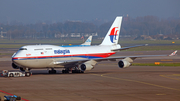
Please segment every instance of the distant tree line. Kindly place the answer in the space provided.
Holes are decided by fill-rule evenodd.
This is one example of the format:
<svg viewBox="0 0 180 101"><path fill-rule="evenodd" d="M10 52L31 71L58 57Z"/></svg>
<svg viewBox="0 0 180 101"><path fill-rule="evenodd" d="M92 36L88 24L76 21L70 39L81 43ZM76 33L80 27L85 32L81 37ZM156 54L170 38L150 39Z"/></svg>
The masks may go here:
<svg viewBox="0 0 180 101"><path fill-rule="evenodd" d="M98 37L104 37L107 32L109 29L112 23L113 22L108 22L100 25L96 25L92 23L83 22L77 21L67 21L63 23L61 22L50 24L43 23L29 24L4 24L0 23L0 31L2 32L6 32L5 34L1 35L1 37L12 38L10 39L25 38L29 39L48 38L55 38L55 34L56 35L75 33L98 33ZM121 35L131 35L135 36L144 35L155 35L159 34L168 35L180 35L180 18L176 18L160 19L158 17L154 16L146 16L142 17L138 17L134 18L128 17L123 17L123 20L121 28Z"/></svg>

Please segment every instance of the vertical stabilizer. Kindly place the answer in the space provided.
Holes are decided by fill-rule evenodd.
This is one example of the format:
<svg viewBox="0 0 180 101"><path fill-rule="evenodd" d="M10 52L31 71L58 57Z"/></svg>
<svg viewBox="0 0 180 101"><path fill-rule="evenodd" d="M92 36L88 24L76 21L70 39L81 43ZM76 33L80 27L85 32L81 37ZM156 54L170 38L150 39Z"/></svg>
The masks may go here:
<svg viewBox="0 0 180 101"><path fill-rule="evenodd" d="M82 44L80 45L91 45L92 38L92 34L91 36L89 36L87 40Z"/></svg>
<svg viewBox="0 0 180 101"><path fill-rule="evenodd" d="M105 37L102 43L100 44L103 45L116 45L118 42L120 31L122 20L122 16L118 16L118 18L117 16L113 23Z"/></svg>

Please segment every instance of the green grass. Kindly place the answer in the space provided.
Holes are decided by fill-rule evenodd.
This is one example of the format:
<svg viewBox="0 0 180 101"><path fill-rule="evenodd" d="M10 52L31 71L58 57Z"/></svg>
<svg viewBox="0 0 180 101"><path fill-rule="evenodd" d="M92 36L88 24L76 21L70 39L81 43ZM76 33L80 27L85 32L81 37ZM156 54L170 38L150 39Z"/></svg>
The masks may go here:
<svg viewBox="0 0 180 101"><path fill-rule="evenodd" d="M12 53L0 53L0 57L2 55L12 55Z"/></svg>
<svg viewBox="0 0 180 101"><path fill-rule="evenodd" d="M25 45L26 44L0 44L0 48L19 48Z"/></svg>
<svg viewBox="0 0 180 101"><path fill-rule="evenodd" d="M180 46L178 45L171 45L165 46L166 45L162 46L145 46L134 48L132 48L124 51L150 51L159 50L157 51L162 50L180 50Z"/></svg>
<svg viewBox="0 0 180 101"><path fill-rule="evenodd" d="M64 39L41 39L37 40L36 38L36 40L20 39L12 40L4 39L0 39L0 43L4 43L2 44L0 44L0 48L19 48L25 45L32 44L32 45L39 44L50 44L63 45L67 45L71 44L74 45L78 45L84 42L83 41L82 39L66 39L64 42ZM176 44L180 44L180 40L154 40L156 41L148 40L126 40L122 41L119 41L119 42L122 46L126 44L134 45L145 44L157 44L157 46L146 46L134 48L132 48L124 51L145 51L162 50L180 50L180 46L178 45L174 45ZM92 44L96 44L96 45L101 43L102 40L97 39L93 39L92 42ZM162 44L171 44L167 46L166 46ZM159 45L158 47L158 44L161 44L161 46ZM175 44L171 43L174 42L175 42ZM6 44L7 43L9 44Z"/></svg>
<svg viewBox="0 0 180 101"><path fill-rule="evenodd" d="M65 40L66 42L65 43L68 42L73 42L71 41L75 42L80 43L78 42L83 42L83 40L79 38L80 39L76 38L70 39L64 39L59 38L61 39L33 39L35 40L31 39L14 39L10 40L6 39L0 39L0 43L57 43L61 42L64 43L64 41ZM133 43L138 44L146 43L153 44L169 44L173 42L178 43L176 44L180 44L180 40L121 40L120 38L119 43L126 44L133 44L131 43L135 44ZM92 39L94 43L101 43L102 39Z"/></svg>
<svg viewBox="0 0 180 101"><path fill-rule="evenodd" d="M40 44L46 43L51 44L58 44L56 43L61 44L72 44L73 43L74 44L83 43L83 40L79 39L81 40L75 39L65 39L67 40L61 39L38 39L34 40L22 39L14 39L16 40L12 39L14 40L0 39L0 43L10 43L15 44L20 43L25 44L29 43Z"/></svg>
<svg viewBox="0 0 180 101"><path fill-rule="evenodd" d="M79 38L80 39L76 38L77 39L73 38L75 39L34 39L35 40L29 39L14 39L10 40L6 39L0 39L0 43L39 43L37 44L44 43L52 43L67 44L78 44L83 42L83 40ZM171 42L175 42L175 44L180 44L180 40L121 40L120 38L119 43L122 44L174 44ZM102 39L92 39L92 43L95 44L100 44L102 41ZM63 41L65 40L65 42Z"/></svg>
<svg viewBox="0 0 180 101"><path fill-rule="evenodd" d="M151 51L158 50L156 51L165 50L180 50L180 46L178 45L171 45L173 46L169 45L170 46L145 46L133 48L125 50L122 51ZM3 49L8 48L18 48L18 49L23 46L28 44L0 44L0 48L5 48Z"/></svg>
<svg viewBox="0 0 180 101"><path fill-rule="evenodd" d="M180 66L180 63L161 63L158 65L157 65L153 63L133 63L132 66Z"/></svg>
<svg viewBox="0 0 180 101"><path fill-rule="evenodd" d="M180 40L126 40L122 41L119 41L120 44L173 44L171 45L176 44L180 44ZM174 42L176 43L171 43Z"/></svg>

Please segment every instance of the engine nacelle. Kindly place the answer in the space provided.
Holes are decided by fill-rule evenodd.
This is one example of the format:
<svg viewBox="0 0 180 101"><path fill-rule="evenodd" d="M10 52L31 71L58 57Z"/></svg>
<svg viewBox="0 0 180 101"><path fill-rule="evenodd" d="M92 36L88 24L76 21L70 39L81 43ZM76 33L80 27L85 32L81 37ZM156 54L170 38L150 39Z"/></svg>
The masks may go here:
<svg viewBox="0 0 180 101"><path fill-rule="evenodd" d="M83 71L90 70L94 68L91 64L82 64L80 65L81 71Z"/></svg>
<svg viewBox="0 0 180 101"><path fill-rule="evenodd" d="M131 64L131 63L125 60L121 60L118 62L118 66L121 68L125 68L130 66Z"/></svg>
<svg viewBox="0 0 180 101"><path fill-rule="evenodd" d="M13 63L12 62L12 67L15 69L19 69L19 67Z"/></svg>

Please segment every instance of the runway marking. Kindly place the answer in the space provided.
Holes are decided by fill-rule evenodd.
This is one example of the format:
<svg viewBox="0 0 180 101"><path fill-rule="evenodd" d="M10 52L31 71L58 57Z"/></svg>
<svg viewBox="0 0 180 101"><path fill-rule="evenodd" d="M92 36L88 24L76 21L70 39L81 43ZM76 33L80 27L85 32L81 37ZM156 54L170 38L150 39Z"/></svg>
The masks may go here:
<svg viewBox="0 0 180 101"><path fill-rule="evenodd" d="M104 74L100 75L96 74L91 74L94 75L99 76L112 79L121 80L126 81L139 83L153 86L162 88L169 89L173 90L180 91L180 89L177 89L168 87L155 84L144 82L135 80L125 79L118 78L114 77L106 76L103 75L113 74L111 73L107 73L109 74Z"/></svg>
<svg viewBox="0 0 180 101"><path fill-rule="evenodd" d="M133 53L136 54L144 54L142 53Z"/></svg>
<svg viewBox="0 0 180 101"><path fill-rule="evenodd" d="M5 94L13 96L15 94L13 94L0 90L0 92L4 93ZM28 101L29 101L29 100L22 98L21 99L21 100Z"/></svg>
<svg viewBox="0 0 180 101"><path fill-rule="evenodd" d="M171 59L161 59L161 61L174 61Z"/></svg>
<svg viewBox="0 0 180 101"><path fill-rule="evenodd" d="M159 76L170 79L176 80L180 81L180 79L169 77L167 76L180 76L180 74L173 74L171 75L159 75Z"/></svg>
<svg viewBox="0 0 180 101"><path fill-rule="evenodd" d="M167 95L165 94L155 94L158 95Z"/></svg>

